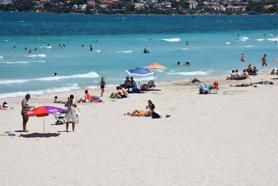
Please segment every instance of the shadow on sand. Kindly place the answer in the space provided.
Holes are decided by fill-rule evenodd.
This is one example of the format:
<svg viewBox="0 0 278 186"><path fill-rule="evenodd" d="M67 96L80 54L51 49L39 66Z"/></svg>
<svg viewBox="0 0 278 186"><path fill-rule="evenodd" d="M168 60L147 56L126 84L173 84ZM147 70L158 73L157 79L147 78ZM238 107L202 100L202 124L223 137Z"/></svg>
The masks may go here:
<svg viewBox="0 0 278 186"><path fill-rule="evenodd" d="M61 134L57 133L32 133L28 134L23 134L19 135L19 137L30 138L46 138L53 137L57 137Z"/></svg>

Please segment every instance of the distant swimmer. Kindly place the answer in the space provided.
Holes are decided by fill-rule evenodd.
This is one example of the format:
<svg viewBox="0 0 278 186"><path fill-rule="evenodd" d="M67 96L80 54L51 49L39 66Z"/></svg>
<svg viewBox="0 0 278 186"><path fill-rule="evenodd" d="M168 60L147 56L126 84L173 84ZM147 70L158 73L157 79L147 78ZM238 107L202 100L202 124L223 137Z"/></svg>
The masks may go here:
<svg viewBox="0 0 278 186"><path fill-rule="evenodd" d="M81 47L85 47L84 43L83 45L82 43Z"/></svg>
<svg viewBox="0 0 278 186"><path fill-rule="evenodd" d="M37 51L39 49L36 48L33 50Z"/></svg>
<svg viewBox="0 0 278 186"><path fill-rule="evenodd" d="M262 67L267 66L267 62L266 55L265 53L262 58Z"/></svg>
<svg viewBox="0 0 278 186"><path fill-rule="evenodd" d="M27 50L26 46L24 50L27 51Z"/></svg>
<svg viewBox="0 0 278 186"><path fill-rule="evenodd" d="M189 45L189 41L186 41L185 44L188 45Z"/></svg>
<svg viewBox="0 0 278 186"><path fill-rule="evenodd" d="M188 62L182 63L179 61L177 63L177 66L190 66L190 62L186 61Z"/></svg>
<svg viewBox="0 0 278 186"><path fill-rule="evenodd" d="M55 71L52 76L54 76L54 77L58 75L57 71L56 73Z"/></svg>
<svg viewBox="0 0 278 186"><path fill-rule="evenodd" d="M91 44L90 47L90 51L93 51L93 48Z"/></svg>
<svg viewBox="0 0 278 186"><path fill-rule="evenodd" d="M241 55L240 61L241 59L241 62L245 62L245 54L243 52Z"/></svg>
<svg viewBox="0 0 278 186"><path fill-rule="evenodd" d="M59 48L63 47L61 46L63 45L59 44Z"/></svg>
<svg viewBox="0 0 278 186"><path fill-rule="evenodd" d="M64 44L61 46L66 47L66 45Z"/></svg>
<svg viewBox="0 0 278 186"><path fill-rule="evenodd" d="M47 46L50 46L50 44L47 44Z"/></svg>
<svg viewBox="0 0 278 186"><path fill-rule="evenodd" d="M146 48L145 47L143 53L150 53L150 51Z"/></svg>
<svg viewBox="0 0 278 186"><path fill-rule="evenodd" d="M31 48L28 52L28 54L31 54L32 52Z"/></svg>

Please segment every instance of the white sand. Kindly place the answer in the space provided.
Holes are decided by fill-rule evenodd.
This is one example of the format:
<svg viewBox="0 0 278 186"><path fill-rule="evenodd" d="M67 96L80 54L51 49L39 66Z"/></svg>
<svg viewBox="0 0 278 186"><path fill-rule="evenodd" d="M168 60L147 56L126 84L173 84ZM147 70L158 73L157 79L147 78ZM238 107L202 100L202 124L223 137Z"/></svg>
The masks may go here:
<svg viewBox="0 0 278 186"><path fill-rule="evenodd" d="M216 186L233 185L237 186L244 185L253 186L257 185L274 186L278 185L278 117L277 113L278 87L278 81L273 85L260 85L256 87L232 88L228 86L229 81L221 81L219 94L199 95L197 86L184 86L182 81L177 84L172 82L159 85L162 91L130 95L130 98L112 102L108 97L110 92L105 92L105 103L99 104L78 104L81 111L80 123L76 127L76 132L60 132L60 136L45 138L28 138L18 137L21 133L14 131L21 130L20 102L21 98L7 99L14 110L0 111L0 147L1 151L0 166L0 186L13 185L105 185L109 186L140 185L160 186L169 185L207 185ZM153 100L157 109L164 117L160 119L129 117L122 114L135 109L144 109L148 99ZM28 129L30 133L37 132L42 133L43 127L43 118L30 118ZM54 117L48 116L46 120L46 133L54 133L65 130L65 125L54 126ZM46 95L32 98L31 103L36 106L43 105L51 105L53 95ZM17 135L14 137L4 135L6 130ZM270 79L269 76L261 75L255 79ZM58 96L65 98L71 93L63 93ZM73 94L80 95L84 92L79 91ZM165 114L170 114L171 118L165 118Z"/></svg>

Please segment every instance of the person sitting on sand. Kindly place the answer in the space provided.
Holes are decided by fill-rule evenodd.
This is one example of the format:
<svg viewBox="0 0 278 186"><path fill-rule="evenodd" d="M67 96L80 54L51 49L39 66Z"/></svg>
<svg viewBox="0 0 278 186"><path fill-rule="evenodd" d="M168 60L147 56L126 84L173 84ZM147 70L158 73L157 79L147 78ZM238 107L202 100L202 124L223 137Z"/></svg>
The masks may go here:
<svg viewBox="0 0 278 186"><path fill-rule="evenodd" d="M0 106L0 110L10 110L14 108L10 106L9 106L7 102L3 102L2 106L1 104Z"/></svg>
<svg viewBox="0 0 278 186"><path fill-rule="evenodd" d="M125 80L123 85L120 85L129 90L131 87L132 89L132 83L130 79L129 80L129 76L126 76L126 80Z"/></svg>
<svg viewBox="0 0 278 186"><path fill-rule="evenodd" d="M85 90L85 95L83 99L82 97L79 101L79 103L83 103L98 102L102 102L102 100L100 100L100 98L96 96L91 95L88 90Z"/></svg>
<svg viewBox="0 0 278 186"><path fill-rule="evenodd" d="M125 89L121 86L117 86L116 88L116 92L111 93L110 98L126 98L128 95L128 93L126 89Z"/></svg>
<svg viewBox="0 0 278 186"><path fill-rule="evenodd" d="M232 80L236 78L236 75L235 70L232 70L231 74L226 78L228 80Z"/></svg>
<svg viewBox="0 0 278 186"><path fill-rule="evenodd" d="M272 69L271 74L271 75L275 75L275 69Z"/></svg>
<svg viewBox="0 0 278 186"><path fill-rule="evenodd" d="M66 116L65 114L66 122L66 132L68 132L68 128L70 123L72 124L72 130L73 132L75 128L75 124L77 120L76 111L77 106L78 105L74 104L74 95L70 95L70 98L69 96L67 103L66 101L65 107L67 107Z"/></svg>
<svg viewBox="0 0 278 186"><path fill-rule="evenodd" d="M55 95L53 103L65 104L67 102L59 100L57 95L56 97Z"/></svg>
<svg viewBox="0 0 278 186"><path fill-rule="evenodd" d="M249 78L249 74L248 74L247 70L244 69L243 72L242 76L241 74L242 79L248 79Z"/></svg>
<svg viewBox="0 0 278 186"><path fill-rule="evenodd" d="M143 117L142 116L148 117L152 116L153 111L154 113L155 106L150 99L149 101L148 99L148 103L146 107L147 110L146 111L142 110L134 110L133 112L129 112L125 115L133 116Z"/></svg>

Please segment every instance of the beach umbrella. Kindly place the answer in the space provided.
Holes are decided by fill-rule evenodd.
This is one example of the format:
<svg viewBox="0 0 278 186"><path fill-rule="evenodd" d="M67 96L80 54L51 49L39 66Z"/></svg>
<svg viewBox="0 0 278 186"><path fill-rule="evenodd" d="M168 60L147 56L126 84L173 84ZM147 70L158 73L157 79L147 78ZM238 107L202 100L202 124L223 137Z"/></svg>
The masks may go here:
<svg viewBox="0 0 278 186"><path fill-rule="evenodd" d="M147 66L143 67L149 69L153 69L154 71L154 81L155 79L155 71L158 69L166 69L166 67L158 63L155 63L151 64Z"/></svg>
<svg viewBox="0 0 278 186"><path fill-rule="evenodd" d="M148 76L153 74L153 72L146 68L142 68L138 67L133 69L127 70L127 72L128 74L134 76Z"/></svg>
<svg viewBox="0 0 278 186"><path fill-rule="evenodd" d="M125 71L130 75L135 76L139 76L139 85L140 83L140 77L143 77L148 76L153 74L153 72L146 68L142 68L139 67Z"/></svg>
<svg viewBox="0 0 278 186"><path fill-rule="evenodd" d="M58 107L50 106L39 106L41 107L37 107L30 110L25 114L28 117L43 117L51 115L49 114L53 115L63 113L67 110ZM45 133L45 117L44 120L43 130Z"/></svg>

